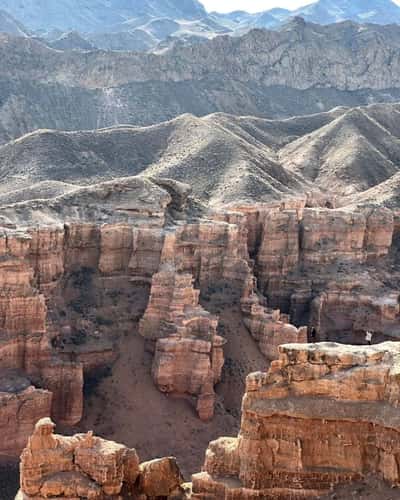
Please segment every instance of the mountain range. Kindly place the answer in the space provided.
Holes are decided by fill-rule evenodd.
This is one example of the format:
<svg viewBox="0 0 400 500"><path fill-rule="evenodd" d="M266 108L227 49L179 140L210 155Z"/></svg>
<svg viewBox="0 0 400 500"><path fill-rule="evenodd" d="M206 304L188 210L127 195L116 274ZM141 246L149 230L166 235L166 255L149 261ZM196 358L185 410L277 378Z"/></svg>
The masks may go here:
<svg viewBox="0 0 400 500"><path fill-rule="evenodd" d="M55 50L35 39L0 34L0 144L40 128L71 130L102 128L126 123L143 126L171 119L185 113L201 116L217 112L273 118L281 118L327 111L339 105L351 107L377 102L392 102L400 100L400 26L359 25L349 22L324 26L307 23L297 17L289 26L277 31L254 30L240 37L221 36L194 46L178 45L161 54L125 52L105 52L93 50L80 52Z"/></svg>
<svg viewBox="0 0 400 500"><path fill-rule="evenodd" d="M212 13L220 22L235 31L245 30L258 27L273 28L279 27L291 17L298 16L309 22L320 24L327 24L350 20L357 23L370 23L383 24L400 23L400 7L391 0L319 0L294 10L281 9L277 8L254 14L240 11L224 14Z"/></svg>
<svg viewBox="0 0 400 500"><path fill-rule="evenodd" d="M107 50L163 51L178 42L193 44L224 34L240 36L255 28L281 29L292 17L301 17L308 22L323 24L335 23L348 20L358 23L400 24L400 7L391 0L320 0L293 11L277 8L254 14L241 11L224 14L213 12L209 13L198 0L60 0L56 2L49 0L0 0L0 31L24 36L29 33L40 37L51 46L64 50L78 49L85 50L96 48Z"/></svg>

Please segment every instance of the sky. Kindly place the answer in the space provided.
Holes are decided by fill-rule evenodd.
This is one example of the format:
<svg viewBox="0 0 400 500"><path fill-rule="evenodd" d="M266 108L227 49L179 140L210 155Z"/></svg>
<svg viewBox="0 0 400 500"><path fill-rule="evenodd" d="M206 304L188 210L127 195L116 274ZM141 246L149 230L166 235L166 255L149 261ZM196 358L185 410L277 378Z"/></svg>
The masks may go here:
<svg viewBox="0 0 400 500"><path fill-rule="evenodd" d="M244 10L248 12L258 12L270 9L274 7L281 7L290 9L294 9L307 4L313 3L313 0L200 0L205 6L208 11L230 12L236 10ZM395 3L400 4L400 0L395 0Z"/></svg>

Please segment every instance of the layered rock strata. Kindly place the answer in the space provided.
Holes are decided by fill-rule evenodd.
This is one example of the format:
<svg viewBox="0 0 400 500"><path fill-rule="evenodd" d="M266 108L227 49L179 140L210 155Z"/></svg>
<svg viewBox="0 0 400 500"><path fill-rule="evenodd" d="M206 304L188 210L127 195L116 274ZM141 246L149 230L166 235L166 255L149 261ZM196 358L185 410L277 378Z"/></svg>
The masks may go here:
<svg viewBox="0 0 400 500"><path fill-rule="evenodd" d="M279 354L278 349L280 345L288 342L295 343L307 343L308 339L308 326L303 326L299 328L290 323L290 319L288 315L284 314L278 309L271 309L262 305L259 300L249 302L245 299L242 299L242 311L244 315L244 322L254 339L256 340L261 351L268 360L273 360L277 359Z"/></svg>
<svg viewBox="0 0 400 500"><path fill-rule="evenodd" d="M258 281L261 290L271 294L279 284L279 280L290 272L300 269L304 272L312 272L315 265L322 266L328 266L339 261L360 264L387 255L392 243L394 228L394 220L392 211L384 208L354 212L346 210L312 209L305 208L304 210L267 210L261 223L261 235L259 249L256 259Z"/></svg>
<svg viewBox="0 0 400 500"><path fill-rule="evenodd" d="M397 325L399 320L396 304L399 276L396 259L393 255L398 244L397 212L382 208L366 208L358 210L318 208L305 208L315 200L311 197L306 200L283 202L279 206L262 205L251 207L237 207L245 215L248 232L248 248L255 263L253 272L257 278L257 287L267 299L270 308L282 311L289 316L290 322L298 326L309 325L309 331L315 331L315 338L322 340L329 339L355 343L363 343L367 329L373 331L377 340L388 340L399 337Z"/></svg>
<svg viewBox="0 0 400 500"><path fill-rule="evenodd" d="M181 488L182 478L175 460L170 457L140 464L136 451L119 444L96 437L92 433L76 435L69 437L54 434L54 424L50 419L46 418L37 422L34 431L21 455L20 472L21 489L15 500L42 500L51 498L109 500L130 497L143 499L154 498L183 498L183 493Z"/></svg>
<svg viewBox="0 0 400 500"><path fill-rule="evenodd" d="M153 276L149 305L140 324L140 332L144 338L154 344L153 377L157 386L164 392L197 395L197 409L201 419L209 419L213 416L214 396L214 385L219 381L224 360L222 347L225 341L217 332L217 318L213 318L198 305L200 292L209 290L223 282L236 291L241 300L245 323L267 358L274 360L277 356L277 346L283 342L307 342L307 332L290 325L288 317L263 306L257 296L254 278L249 259L247 243L248 234L244 216L240 212L212 213L211 219L185 225L166 234L161 254L161 271ZM199 289L194 289L195 282Z"/></svg>
<svg viewBox="0 0 400 500"><path fill-rule="evenodd" d="M354 291L354 288L349 289L342 285L329 288L314 299L311 304L310 325L318 334L319 340L343 340L354 343L364 340L366 330L372 332L374 343L387 339L399 340L400 331L400 312L399 293L394 291L376 292L365 290ZM347 337L342 333L347 331Z"/></svg>
<svg viewBox="0 0 400 500"><path fill-rule="evenodd" d="M230 288L240 300L245 323L267 359L277 359L279 343L306 341L305 324L316 329L320 338L333 338L340 333L332 330L332 311L339 307L349 321L349 329L372 327L395 337L399 313L395 291L365 295L343 285L335 289L328 285L335 278L338 262L366 265L389 253L393 232L397 238L398 215L384 209L354 211L305 208L308 199L290 200L277 205L262 205L218 212L191 205L188 187L173 181L153 181L137 178L126 178L76 190L53 200L38 200L0 208L0 369L9 373L16 370L27 379L27 386L13 393L4 392L4 437L12 427L9 420L16 397L24 398L26 389L32 386L40 411L33 411L31 420L17 426L16 454L31 433L36 419L50 414L58 422L69 425L76 424L82 416L84 376L97 375L117 358L115 340L123 333L130 334L146 310L140 329L154 353L153 378L162 391L195 397L200 418L207 419L213 415L214 384L219 380L223 363L223 339L218 331L218 320L199 305L199 298L222 283ZM0 437L0 452L10 453L10 446Z"/></svg>
<svg viewBox="0 0 400 500"><path fill-rule="evenodd" d="M149 305L143 318L140 323L140 333L148 340L155 342L152 372L155 383L163 392L192 395L198 397L197 404L197 410L200 417L205 420L212 418L214 410L214 386L220 379L224 361L223 350L224 339L217 334L218 318L212 316L199 305L200 290L194 290L192 274L178 273L167 266L153 277Z"/></svg>
<svg viewBox="0 0 400 500"><path fill-rule="evenodd" d="M316 497L330 490L335 484L355 480L369 474L376 474L396 486L400 485L399 464L398 460L400 424L398 409L400 402L399 368L400 358L399 343L387 342L376 346L366 347L345 346L333 343L311 344L293 344L281 346L279 360L273 362L268 373L257 373L248 375L244 400L241 430L238 438L223 438L211 443L207 450L204 471L193 476L193 498L206 500L219 499L291 498L295 499Z"/></svg>
<svg viewBox="0 0 400 500"><path fill-rule="evenodd" d="M140 276L144 267L150 275L158 268L161 245L158 251L155 242L160 239L167 206L171 199L170 195L150 182L132 178L80 190L72 197L49 203L39 201L1 209L0 259L0 397L2 401L0 454L13 455L20 453L39 418L51 415L56 421L65 425L75 425L82 417L84 374L96 374L116 358L113 324L118 316L120 331L129 330L144 310L148 285L134 282L135 276ZM6 383L16 373L24 383ZM146 249L151 247L153 252L146 256ZM138 197L146 196L146 201L137 201ZM9 435L14 435L14 441L10 443Z"/></svg>

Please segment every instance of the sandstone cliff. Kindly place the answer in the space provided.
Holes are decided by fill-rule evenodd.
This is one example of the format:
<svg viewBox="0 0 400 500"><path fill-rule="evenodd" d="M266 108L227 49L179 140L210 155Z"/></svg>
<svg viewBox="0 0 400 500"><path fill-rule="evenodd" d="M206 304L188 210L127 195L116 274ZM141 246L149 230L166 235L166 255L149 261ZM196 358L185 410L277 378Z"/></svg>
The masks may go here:
<svg viewBox="0 0 400 500"><path fill-rule="evenodd" d="M246 394L244 398L241 430L238 438L222 438L210 444L207 453L203 472L193 476L193 497L198 499L291 498L297 499L317 497L330 489L335 484L355 480L369 474L376 474L396 486L400 485L397 452L399 425L398 417L399 395L398 371L399 344L387 342L373 347L355 347L329 343L301 345L297 344L281 346L279 360L273 362L268 373L254 373L247 378Z"/></svg>
<svg viewBox="0 0 400 500"><path fill-rule="evenodd" d="M149 304L145 314L140 324L140 334L153 343L154 355L152 373L156 385L164 392L198 396L197 410L201 419L206 420L212 418L214 410L214 386L220 379L224 360L223 349L224 339L217 335L217 327L218 319L213 317L198 304L200 291L193 288L194 279L191 274L180 274L172 269L163 269L153 276Z"/></svg>

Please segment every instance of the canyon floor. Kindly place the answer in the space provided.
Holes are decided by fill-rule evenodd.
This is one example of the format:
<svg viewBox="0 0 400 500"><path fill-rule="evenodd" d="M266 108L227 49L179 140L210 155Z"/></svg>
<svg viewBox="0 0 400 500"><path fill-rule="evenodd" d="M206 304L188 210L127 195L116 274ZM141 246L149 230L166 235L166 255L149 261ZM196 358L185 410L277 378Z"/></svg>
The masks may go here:
<svg viewBox="0 0 400 500"><path fill-rule="evenodd" d="M161 393L156 387L150 375L151 371L152 355L146 351L144 340L135 329L120 339L119 346L120 355L109 376L101 380L99 384L90 390L85 400L84 417L78 429L82 431L94 430L99 435L137 449L139 456L146 460L159 456L175 455L186 479L190 481L190 475L201 469L208 443L222 435L236 435L240 426L240 410L244 389L245 375L253 371L266 370L268 365L242 321L239 304L229 305L233 299L226 293L218 292L207 298L207 303L212 304L213 310L221 313L221 334L228 339L225 352L226 360L222 380L216 389L218 397L215 416L211 422L201 422L196 414L194 402Z"/></svg>

